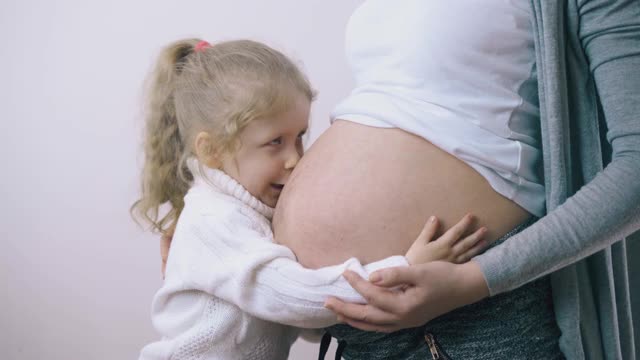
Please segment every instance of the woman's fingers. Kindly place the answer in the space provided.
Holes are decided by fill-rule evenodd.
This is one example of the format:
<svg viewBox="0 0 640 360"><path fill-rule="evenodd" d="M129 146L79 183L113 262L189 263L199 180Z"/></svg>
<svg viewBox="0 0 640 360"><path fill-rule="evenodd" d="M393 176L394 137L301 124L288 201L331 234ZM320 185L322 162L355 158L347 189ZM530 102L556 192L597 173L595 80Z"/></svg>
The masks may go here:
<svg viewBox="0 0 640 360"><path fill-rule="evenodd" d="M363 296L368 303L382 309L391 311L396 310L397 300L397 293L391 291L385 288L376 286L359 276L357 273L347 270L343 275L345 278L354 289ZM354 317L352 313L349 317Z"/></svg>
<svg viewBox="0 0 640 360"><path fill-rule="evenodd" d="M376 307L369 304L357 304L344 302L336 298L331 297L325 301L325 307L337 314L340 322L341 319L356 321L363 324L365 323L378 326L390 325L397 321L397 317L393 314Z"/></svg>
<svg viewBox="0 0 640 360"><path fill-rule="evenodd" d="M419 278L420 274L416 267L411 266L409 267L395 267L378 270L372 273L369 278L369 281L377 286L379 286L388 288L403 285L414 285Z"/></svg>

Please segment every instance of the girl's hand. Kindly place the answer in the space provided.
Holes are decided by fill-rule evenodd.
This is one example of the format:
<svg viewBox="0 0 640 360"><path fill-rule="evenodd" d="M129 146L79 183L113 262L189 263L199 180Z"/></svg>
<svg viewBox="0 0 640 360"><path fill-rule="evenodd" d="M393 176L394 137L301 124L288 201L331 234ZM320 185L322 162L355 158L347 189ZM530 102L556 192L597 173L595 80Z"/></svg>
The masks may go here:
<svg viewBox="0 0 640 360"><path fill-rule="evenodd" d="M411 265L440 260L459 264L466 262L479 253L487 246L487 242L481 239L486 233L487 229L482 227L473 233L463 238L468 231L474 220L473 215L468 214L441 236L435 240L433 239L439 228L439 223L437 218L433 216L428 220L420 234L408 251L405 256Z"/></svg>
<svg viewBox="0 0 640 360"><path fill-rule="evenodd" d="M161 272L164 280L165 275L166 265L169 253L171 243L173 235L175 231L175 223L162 235L160 245L160 252L162 261L161 268Z"/></svg>
<svg viewBox="0 0 640 360"><path fill-rule="evenodd" d="M347 303L335 298L329 298L324 305L338 315L338 320L356 328L367 331L390 332L402 329L420 326L437 317L459 307L479 301L489 295L488 288L479 266L473 261L458 265L448 262L436 261L423 264L379 270L371 274L370 279L374 284L363 279L354 272L347 271L344 275L348 282L367 300L368 304L357 304Z"/></svg>

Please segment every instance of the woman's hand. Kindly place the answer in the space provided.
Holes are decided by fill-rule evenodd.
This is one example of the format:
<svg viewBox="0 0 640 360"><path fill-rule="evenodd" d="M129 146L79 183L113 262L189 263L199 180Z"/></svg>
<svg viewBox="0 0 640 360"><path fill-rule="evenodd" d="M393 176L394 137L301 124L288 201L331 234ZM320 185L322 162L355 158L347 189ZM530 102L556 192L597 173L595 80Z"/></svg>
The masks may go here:
<svg viewBox="0 0 640 360"><path fill-rule="evenodd" d="M162 235L160 245L160 252L162 261L161 268L162 276L164 280L165 275L166 265L169 253L171 243L175 229L175 223Z"/></svg>
<svg viewBox="0 0 640 360"><path fill-rule="evenodd" d="M337 314L339 321L364 331L392 332L402 329L420 326L437 317L459 307L479 301L489 295L488 288L480 268L473 260L460 265L447 262L436 261L414 266L390 268L377 271L371 274L370 279L372 283L363 279L354 272L347 271L344 275L348 282L367 300L368 304L359 304L347 303L335 298L329 298L324 305Z"/></svg>

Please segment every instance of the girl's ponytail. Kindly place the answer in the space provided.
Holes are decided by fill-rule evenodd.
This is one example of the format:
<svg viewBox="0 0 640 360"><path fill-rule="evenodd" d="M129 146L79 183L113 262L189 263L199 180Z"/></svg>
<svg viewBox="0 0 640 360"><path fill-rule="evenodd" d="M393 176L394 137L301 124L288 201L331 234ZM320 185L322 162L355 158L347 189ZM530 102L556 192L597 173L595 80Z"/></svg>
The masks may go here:
<svg viewBox="0 0 640 360"><path fill-rule="evenodd" d="M145 112L145 138L144 147L145 157L142 178L142 197L132 205L131 211L134 218L150 223L153 230L163 233L173 226L184 206L184 197L188 189L192 176L184 165L186 156L184 140L176 115L176 110L174 98L177 81L184 65L187 56L193 52L194 46L200 41L196 39L189 39L176 42L166 47L160 55L155 68L149 79L147 91L147 100ZM162 215L159 207L166 203L171 207Z"/></svg>

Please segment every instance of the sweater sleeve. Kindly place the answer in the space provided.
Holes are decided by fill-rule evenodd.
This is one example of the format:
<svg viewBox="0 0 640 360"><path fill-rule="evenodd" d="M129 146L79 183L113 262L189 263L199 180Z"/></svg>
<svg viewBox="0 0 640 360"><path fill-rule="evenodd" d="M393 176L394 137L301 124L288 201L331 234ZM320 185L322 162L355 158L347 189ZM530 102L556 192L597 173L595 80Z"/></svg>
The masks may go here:
<svg viewBox="0 0 640 360"><path fill-rule="evenodd" d="M341 274L348 269L354 271L366 278L372 272L381 268L408 265L404 256L394 256L363 266L357 259L352 258L339 265L312 270L305 268L297 262L294 253L287 247L274 243L272 237L263 235L255 229L251 219L240 213L225 219L204 216L193 231L192 243L182 247L192 252L187 261L190 265L183 270L183 276L191 282L195 288L220 298L237 306L243 311L261 319L304 328L314 328L325 327L336 323L336 315L324 307L324 302L330 295L351 302L365 303L364 299L350 286Z"/></svg>
<svg viewBox="0 0 640 360"><path fill-rule="evenodd" d="M608 1L596 0L582 1L580 8L580 38L595 82L608 130L607 139L613 150L611 161L605 168L564 203L550 212L529 228L474 259L480 265L492 295L507 291L580 260L606 247L640 229L640 95L640 7L640 2L633 0Z"/></svg>

